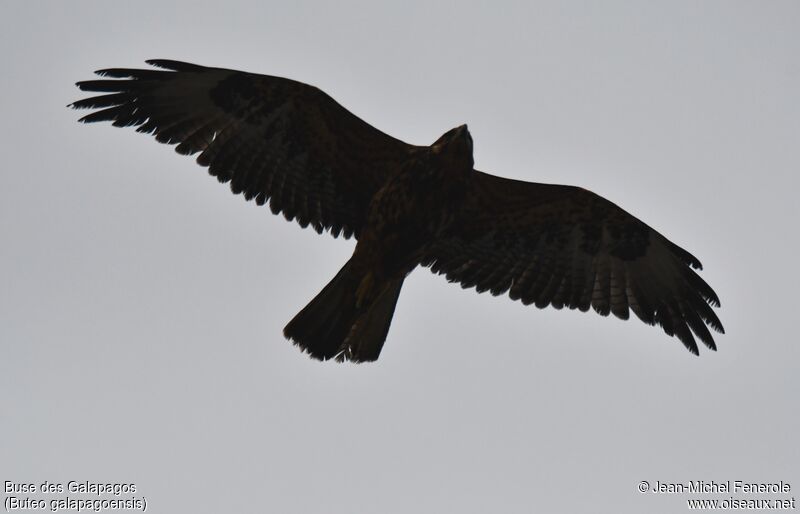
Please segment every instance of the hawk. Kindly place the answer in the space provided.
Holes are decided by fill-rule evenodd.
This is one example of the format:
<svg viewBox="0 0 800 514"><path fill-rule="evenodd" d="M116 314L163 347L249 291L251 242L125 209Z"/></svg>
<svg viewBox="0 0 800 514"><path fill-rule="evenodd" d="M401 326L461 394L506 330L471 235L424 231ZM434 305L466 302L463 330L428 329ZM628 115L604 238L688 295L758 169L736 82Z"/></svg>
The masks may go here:
<svg viewBox="0 0 800 514"><path fill-rule="evenodd" d="M694 270L702 269L699 260L629 213L604 198L580 187L522 182L484 173L473 168L473 141L465 124L448 131L430 146L414 146L387 135L351 113L318 88L288 79L168 60L149 60L150 69L105 69L95 72L104 79L77 82L79 89L102 94L74 102L70 107L96 109L79 120L83 122L109 121L117 127L133 126L186 155L198 154L196 161L238 194L317 231L358 240L352 256L319 294L286 325L283 334L313 358L371 362L379 358L405 277L420 265L466 287L543 307L578 309L628 319L630 311L647 324L660 326L666 334L677 337L691 353L698 354L696 338L713 351L717 348L709 328L724 334L723 326L711 306L720 306L716 293Z"/></svg>

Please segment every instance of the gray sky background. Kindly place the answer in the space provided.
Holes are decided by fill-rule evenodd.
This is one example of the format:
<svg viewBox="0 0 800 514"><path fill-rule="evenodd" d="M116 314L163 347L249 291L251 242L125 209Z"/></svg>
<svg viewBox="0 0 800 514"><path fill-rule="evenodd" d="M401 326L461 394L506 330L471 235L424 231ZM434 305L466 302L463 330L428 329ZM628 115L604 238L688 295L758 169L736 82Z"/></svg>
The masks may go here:
<svg viewBox="0 0 800 514"><path fill-rule="evenodd" d="M797 321L798 181L800 158L800 2L538 2L467 4L456 2L347 2L3 2L0 8L2 185L0 189L0 389L0 480L134 482L153 512L395 513L682 512L690 495L639 494L639 481L737 480L792 483L792 494L749 497L800 497ZM507 299L467 292L422 268L407 279L383 354L377 364L356 366L314 362L282 338L282 327L340 269L355 243L316 235L232 194L187 158L130 129L79 125L66 104L84 96L72 85L102 67L140 67L147 58L169 58L294 78L318 86L371 124L410 143L429 144L449 128L467 122L475 140L476 168L518 179L581 185L616 202L702 259L704 277L720 295L726 335L717 337L719 351L693 356L676 340L642 323L568 311L538 310Z"/></svg>

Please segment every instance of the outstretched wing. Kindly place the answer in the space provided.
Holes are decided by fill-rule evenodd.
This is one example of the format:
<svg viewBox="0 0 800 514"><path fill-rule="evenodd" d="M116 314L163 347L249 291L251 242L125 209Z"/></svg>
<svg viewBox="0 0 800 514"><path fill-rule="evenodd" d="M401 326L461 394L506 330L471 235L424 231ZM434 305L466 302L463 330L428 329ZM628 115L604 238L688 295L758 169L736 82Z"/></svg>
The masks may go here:
<svg viewBox="0 0 800 514"><path fill-rule="evenodd" d="M697 259L636 218L602 197L578 187L521 182L477 172L467 196L466 205L452 234L432 247L422 263L460 285L498 295L508 291L511 298L542 308L550 305L558 309L565 307L586 311L591 307L605 317L610 312L622 319L628 319L630 308L644 323L660 325L667 334L677 336L692 353L699 354L693 333L710 349L717 349L707 325L722 334L723 327L710 305L719 306L718 296L691 268L702 269Z"/></svg>
<svg viewBox="0 0 800 514"><path fill-rule="evenodd" d="M82 122L111 121L116 126L138 126L138 131L153 134L160 143L177 144L176 151L188 155L200 153L196 160L221 182L230 182L232 191L260 204L269 201L273 213L282 212L288 220L296 219L304 227L310 224L319 232L328 229L334 235L357 236L364 224L368 204L373 195L415 147L384 134L348 111L318 88L287 79L166 60L149 60L148 64L168 70L116 69L98 70L98 75L122 80L95 80L76 83L80 89L105 94L75 102L71 107L101 109L81 118Z"/></svg>

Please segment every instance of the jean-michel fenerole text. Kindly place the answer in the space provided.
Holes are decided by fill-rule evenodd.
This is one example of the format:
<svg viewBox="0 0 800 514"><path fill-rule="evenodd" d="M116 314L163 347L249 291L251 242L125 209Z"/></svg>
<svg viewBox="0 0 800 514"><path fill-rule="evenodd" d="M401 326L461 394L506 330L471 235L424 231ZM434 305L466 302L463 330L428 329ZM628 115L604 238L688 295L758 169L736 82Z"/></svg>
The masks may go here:
<svg viewBox="0 0 800 514"><path fill-rule="evenodd" d="M694 480L687 483L656 481L651 488L651 492L656 493L671 493L675 494L688 493L700 494L707 493L748 494L757 493L772 493L785 494L791 492L791 484L783 481L767 483L761 483L747 482L740 480L714 481Z"/></svg>

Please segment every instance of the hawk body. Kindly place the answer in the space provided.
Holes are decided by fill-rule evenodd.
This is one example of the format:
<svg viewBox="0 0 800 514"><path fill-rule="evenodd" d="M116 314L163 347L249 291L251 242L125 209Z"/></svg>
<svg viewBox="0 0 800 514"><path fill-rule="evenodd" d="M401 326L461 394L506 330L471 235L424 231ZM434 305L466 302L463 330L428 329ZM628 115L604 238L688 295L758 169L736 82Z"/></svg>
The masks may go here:
<svg viewBox="0 0 800 514"><path fill-rule="evenodd" d="M404 278L420 264L468 288L509 296L526 304L594 311L627 319L631 311L645 323L659 325L669 335L677 336L692 353L698 353L696 339L716 350L710 329L724 332L712 306L720 305L717 295L694 270L701 262L641 221L602 197L577 187L524 182L497 177L473 169L472 139L465 125L449 131L430 146L411 146L372 127L315 87L287 79L157 59L148 63L166 70L108 69L97 72L108 78L77 83L81 89L104 94L75 102L72 107L97 109L80 121L110 121L116 126L135 126L183 154L197 154L197 162L233 190L306 227L358 239L353 255L336 276L284 329L285 335L315 358L361 361L377 360L385 340Z"/></svg>
<svg viewBox="0 0 800 514"><path fill-rule="evenodd" d="M465 124L445 134L429 149L418 151L414 157L375 194L368 210L367 223L355 251L355 256L364 255L379 256L388 275L406 274L419 264L431 245L447 235L463 206L466 190L474 173L471 149L471 138Z"/></svg>
<svg viewBox="0 0 800 514"><path fill-rule="evenodd" d="M315 357L323 359L334 357L351 360L374 360L378 357L388 330L402 283L406 275L419 265L434 244L450 233L464 202L466 189L474 173L471 146L471 137L465 125L448 132L429 148L419 150L398 170L374 196L368 208L365 226L360 233L353 255L343 269L315 300L287 325L283 333ZM336 305L335 313L339 317L343 311L351 313L332 322L327 316L332 305Z"/></svg>

